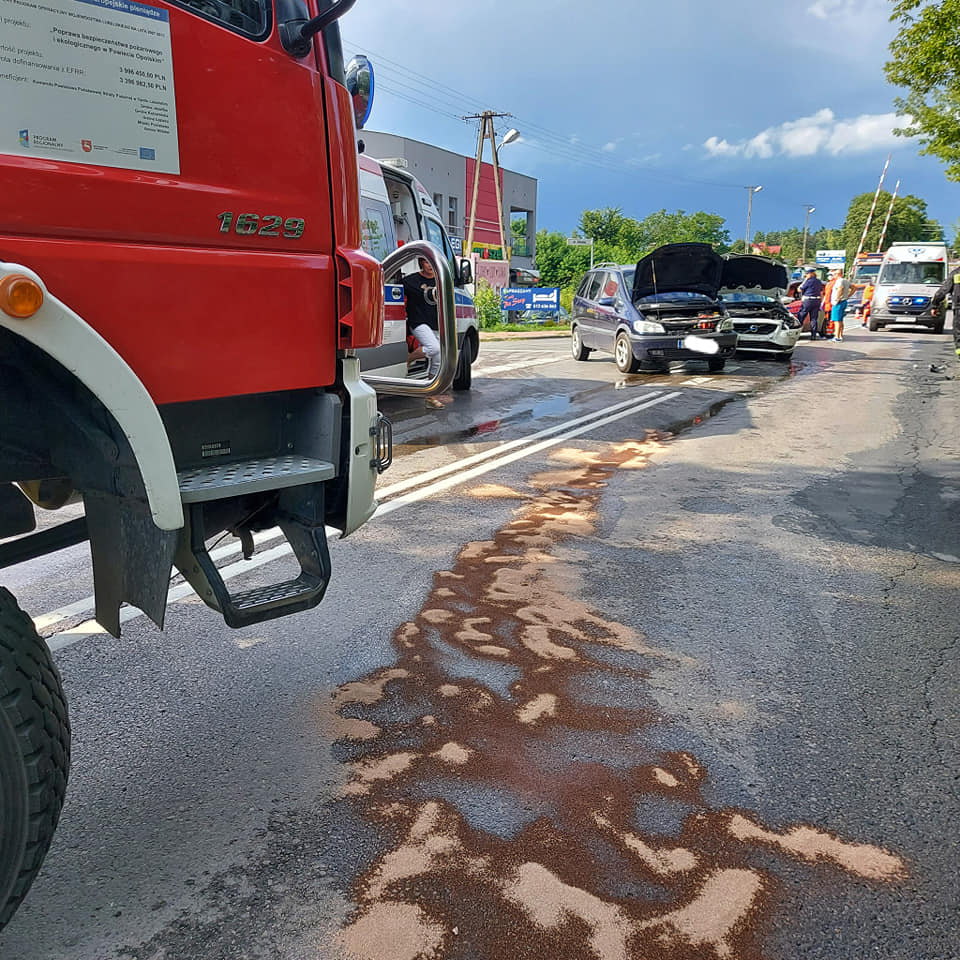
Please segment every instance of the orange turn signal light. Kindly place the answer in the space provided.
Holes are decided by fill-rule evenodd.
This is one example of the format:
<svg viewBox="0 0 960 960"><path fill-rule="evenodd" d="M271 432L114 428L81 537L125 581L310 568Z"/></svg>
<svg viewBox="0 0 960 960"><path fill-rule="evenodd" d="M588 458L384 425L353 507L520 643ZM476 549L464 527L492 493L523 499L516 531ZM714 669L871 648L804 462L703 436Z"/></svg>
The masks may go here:
<svg viewBox="0 0 960 960"><path fill-rule="evenodd" d="M12 317L19 319L28 319L37 313L43 304L44 296L42 287L31 277L19 274L11 274L0 280L0 310Z"/></svg>

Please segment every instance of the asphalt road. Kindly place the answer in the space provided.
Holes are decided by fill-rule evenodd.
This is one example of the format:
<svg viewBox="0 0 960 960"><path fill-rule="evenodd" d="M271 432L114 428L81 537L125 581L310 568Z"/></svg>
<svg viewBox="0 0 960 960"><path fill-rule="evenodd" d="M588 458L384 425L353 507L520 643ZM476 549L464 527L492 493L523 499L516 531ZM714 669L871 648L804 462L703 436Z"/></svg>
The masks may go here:
<svg viewBox="0 0 960 960"><path fill-rule="evenodd" d="M117 641L90 625L90 582L81 548L3 574L56 650L73 714L74 766L61 828L31 896L0 938L2 960L380 960L518 958L780 958L956 960L958 935L958 585L960 581L960 393L948 338L909 331L852 331L843 344L800 344L794 362L745 360L716 377L695 366L664 376L620 376L608 357L573 363L563 340L485 343L472 390L436 412L408 399L383 401L395 427L398 460L383 480L381 513L357 535L333 545L334 582L317 612L231 632L191 596L177 593L163 634L133 611ZM265 564L237 564L239 581L280 580L289 560L267 539Z"/></svg>

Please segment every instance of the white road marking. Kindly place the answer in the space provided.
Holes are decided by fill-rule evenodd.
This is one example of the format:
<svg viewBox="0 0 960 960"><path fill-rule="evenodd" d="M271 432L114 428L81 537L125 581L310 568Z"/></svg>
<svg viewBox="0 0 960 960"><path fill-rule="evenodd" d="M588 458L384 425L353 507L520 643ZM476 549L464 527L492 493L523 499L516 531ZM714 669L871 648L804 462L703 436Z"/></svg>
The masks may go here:
<svg viewBox="0 0 960 960"><path fill-rule="evenodd" d="M594 429L622 419L640 411L678 397L682 394L677 391L615 413L560 435L523 448L500 458L490 463L461 472L400 497L393 498L377 510L375 517L388 514L402 507L422 500L436 493L440 493L487 473L572 439Z"/></svg>
<svg viewBox="0 0 960 960"><path fill-rule="evenodd" d="M91 612L95 607L94 598L88 597L64 606L48 613L33 617L34 626L40 632L66 620ZM240 551L241 547L239 541L214 550L210 551L211 558L216 561L224 558ZM279 528L274 528L254 534L254 543L258 546L281 535ZM128 608L121 608L121 622L124 622L123 615Z"/></svg>
<svg viewBox="0 0 960 960"><path fill-rule="evenodd" d="M547 437L625 408L630 407L661 395L662 391L653 391L545 429L530 436L500 444L490 449L382 488L377 491L377 497L381 502L397 494L475 465L513 449L537 442ZM94 597L88 597L45 614L34 616L33 621L38 631L48 630L61 622L90 613L95 609ZM209 552L215 562L240 552L241 545L237 540ZM276 527L254 534L254 542L258 546L276 539L283 534ZM328 535L337 536L337 531L328 530ZM121 614L129 608L123 607ZM249 565L252 561L245 561Z"/></svg>
<svg viewBox="0 0 960 960"><path fill-rule="evenodd" d="M548 364L571 358L565 354L557 357L539 358L491 367L487 368L482 365L479 365L473 369L476 376L486 376L508 372L520 369L526 369L530 367Z"/></svg>
<svg viewBox="0 0 960 960"><path fill-rule="evenodd" d="M453 475L429 484L403 496L393 498L379 508L372 520L467 482L475 478L633 414L676 398L682 395L679 390L665 395L649 394L602 410L519 441L512 441L509 446L521 448L466 471L462 469L464 463L490 458L496 453L501 454L507 445L424 475L456 471ZM221 578L226 581L292 553L291 547L285 542L247 560L241 560L220 569ZM106 633L95 620L89 620L73 628L58 633L47 639L51 651L58 651L73 645L88 636ZM168 602L174 602L195 593L188 583L182 583L168 591ZM137 607L121 608L119 620L122 624L145 615ZM93 609L93 598L69 605L73 616ZM566 432L531 444L532 439L559 430ZM53 613L36 618L50 625ZM397 490L412 481L405 481L393 486ZM421 484L422 478L412 478Z"/></svg>
<svg viewBox="0 0 960 960"><path fill-rule="evenodd" d="M378 498L386 498L454 472L499 455L509 450L539 441L544 438L580 425L594 419L643 402L661 395L663 391L658 390L646 393L603 409L545 429L530 436L503 443L486 451L476 454L385 487L377 491Z"/></svg>

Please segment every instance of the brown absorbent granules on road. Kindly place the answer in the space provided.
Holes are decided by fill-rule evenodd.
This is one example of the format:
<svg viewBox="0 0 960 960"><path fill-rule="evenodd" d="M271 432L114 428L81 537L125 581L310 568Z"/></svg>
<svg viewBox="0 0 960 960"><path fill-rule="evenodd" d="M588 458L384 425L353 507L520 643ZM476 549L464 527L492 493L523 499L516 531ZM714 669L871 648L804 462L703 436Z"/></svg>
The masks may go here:
<svg viewBox="0 0 960 960"><path fill-rule="evenodd" d="M566 558L578 539L594 536L598 499L614 471L644 469L659 440L617 444L604 454L568 448L554 453L558 469L533 476L534 495L484 484L478 495L518 499L517 515L490 540L465 545L451 571L439 572L420 615L394 633L397 666L344 686L320 715L334 714L323 729L355 747L346 802L391 838L389 848L354 885L356 911L341 940L352 960L412 960L449 957L470 960L745 960L759 956L757 943L775 908L776 877L754 865L758 851L828 868L858 882L891 880L905 874L902 860L878 847L843 841L810 825L768 830L747 813L711 809L701 793L708 773L691 753L657 753L647 732L660 718L628 696L590 698L583 691L629 683L635 691L653 662L685 670L685 658L651 649L638 631L605 617L580 599L578 567ZM646 799L683 804L682 824L672 836L643 835L635 823L636 805ZM446 664L466 659L482 668L513 671L508 693L447 671ZM390 722L361 716L386 698L407 706L406 719ZM467 816L438 785L452 782L472 801ZM499 818L516 813L516 829L505 829ZM486 811L491 794L506 805Z"/></svg>

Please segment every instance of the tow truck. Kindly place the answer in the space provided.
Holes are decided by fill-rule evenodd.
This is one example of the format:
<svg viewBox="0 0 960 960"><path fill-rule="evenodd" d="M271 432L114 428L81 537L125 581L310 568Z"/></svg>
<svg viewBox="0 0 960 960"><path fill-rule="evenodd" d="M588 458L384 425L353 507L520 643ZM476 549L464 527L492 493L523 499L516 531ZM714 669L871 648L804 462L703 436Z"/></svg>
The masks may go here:
<svg viewBox="0 0 960 960"><path fill-rule="evenodd" d="M0 570L88 540L93 564L96 621L119 637L122 604L138 607L162 628L171 576L178 570L206 604L234 628L314 608L321 601L332 573L327 528L349 535L373 515L375 480L392 459L390 424L378 413L375 390L427 395L448 389L457 364L453 278L446 255L425 240L407 244L379 263L361 245L356 116L367 109L373 85L368 62L344 64L338 22L353 0L0 0L0 52L13 45L19 55L0 57L0 496ZM0 586L0 928L11 918L41 866L60 814L70 768L70 726L60 676L45 642L10 592ZM382 342L384 276L420 256L427 258L437 274L442 366L431 382L362 378L357 354ZM231 593L208 550L210 539L229 531L250 556L255 532L279 527L300 564L298 577ZM83 516L37 528L36 510L54 511L80 500Z"/></svg>

